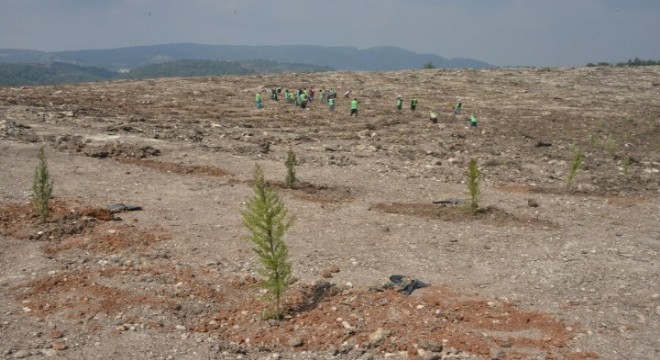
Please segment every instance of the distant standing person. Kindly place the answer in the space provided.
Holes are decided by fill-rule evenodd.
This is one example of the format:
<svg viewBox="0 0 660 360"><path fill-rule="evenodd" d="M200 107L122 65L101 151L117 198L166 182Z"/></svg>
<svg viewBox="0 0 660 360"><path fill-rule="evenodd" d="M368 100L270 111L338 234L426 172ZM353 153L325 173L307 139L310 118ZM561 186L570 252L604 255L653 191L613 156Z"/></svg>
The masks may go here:
<svg viewBox="0 0 660 360"><path fill-rule="evenodd" d="M459 99L454 108L454 115L458 115L462 113L463 107L462 101Z"/></svg>
<svg viewBox="0 0 660 360"><path fill-rule="evenodd" d="M402 109L403 99L401 95L398 95L396 101L396 108L397 110L401 110Z"/></svg>
<svg viewBox="0 0 660 360"><path fill-rule="evenodd" d="M475 127L476 129L477 125L477 121L478 122L477 118L473 115L471 115L470 118L470 127Z"/></svg>
<svg viewBox="0 0 660 360"><path fill-rule="evenodd" d="M411 111L415 111L417 106L417 102L418 102L416 98L414 97L413 97L410 102L410 107Z"/></svg>
<svg viewBox="0 0 660 360"><path fill-rule="evenodd" d="M257 92L255 96L255 101L257 110L262 108L262 98L260 92Z"/></svg>
<svg viewBox="0 0 660 360"><path fill-rule="evenodd" d="M333 112L335 108L335 99L334 97L330 97L328 100L329 110L331 112Z"/></svg>
<svg viewBox="0 0 660 360"><path fill-rule="evenodd" d="M351 116L355 115L357 118L358 114L358 109L359 103L357 99L356 98L353 98L352 102L351 100L351 111L350 116Z"/></svg>
<svg viewBox="0 0 660 360"><path fill-rule="evenodd" d="M304 92L300 94L300 107L303 109L305 109L308 103L308 95Z"/></svg>

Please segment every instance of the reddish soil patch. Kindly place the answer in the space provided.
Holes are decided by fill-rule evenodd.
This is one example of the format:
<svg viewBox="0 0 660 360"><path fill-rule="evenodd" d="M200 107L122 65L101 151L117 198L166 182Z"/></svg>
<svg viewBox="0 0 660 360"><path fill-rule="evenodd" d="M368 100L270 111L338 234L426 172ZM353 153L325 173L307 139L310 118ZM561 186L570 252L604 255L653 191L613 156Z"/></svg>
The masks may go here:
<svg viewBox="0 0 660 360"><path fill-rule="evenodd" d="M72 249L80 249L108 254L117 253L123 250L130 249L134 251L143 251L150 245L168 238L161 229L152 229L149 231L145 231L138 229L130 225L102 224L83 234L78 234L67 238L56 244L48 244L43 248L46 253L51 254Z"/></svg>
<svg viewBox="0 0 660 360"><path fill-rule="evenodd" d="M128 158L116 158L114 159L120 162L136 165L168 173L174 173L188 175L195 175L216 176L220 177L229 175L229 173L221 168L204 165L190 165L144 159Z"/></svg>
<svg viewBox="0 0 660 360"><path fill-rule="evenodd" d="M433 204L405 203L378 203L370 208L387 213L422 217L456 222L477 221L492 225L499 226L518 225L522 226L537 227L545 229L551 228L555 229L559 227L558 225L549 221L540 219L524 217L519 217L492 206L477 209L476 214L472 214L464 207L459 205L441 206Z"/></svg>
<svg viewBox="0 0 660 360"><path fill-rule="evenodd" d="M295 197L299 199L323 204L352 201L354 198L351 192L350 188L333 187L322 185L317 185L307 182L296 182L294 189L288 189L285 183L276 182L271 185L283 189L285 189Z"/></svg>
<svg viewBox="0 0 660 360"><path fill-rule="evenodd" d="M95 226L95 220L108 221L113 219L113 215L107 209L101 208L82 206L69 201L50 201L49 208L49 216L46 222L42 223L30 203L18 204L0 204L0 233L9 236L20 238L57 240L67 236L83 232L86 228Z"/></svg>

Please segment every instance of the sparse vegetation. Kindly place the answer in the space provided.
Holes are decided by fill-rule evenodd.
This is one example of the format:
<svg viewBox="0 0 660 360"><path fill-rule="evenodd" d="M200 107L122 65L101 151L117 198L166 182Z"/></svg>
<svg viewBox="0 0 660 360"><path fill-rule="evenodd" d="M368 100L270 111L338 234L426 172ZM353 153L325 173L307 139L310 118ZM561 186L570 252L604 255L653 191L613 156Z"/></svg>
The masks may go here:
<svg viewBox="0 0 660 360"><path fill-rule="evenodd" d="M436 68L435 64L431 61L424 63L422 67L424 69L434 69Z"/></svg>
<svg viewBox="0 0 660 360"><path fill-rule="evenodd" d="M481 198L480 182L482 175L477 165L477 161L475 159L471 159L468 164L467 181L467 185L470 198L469 209L472 214L476 214L479 207L479 203Z"/></svg>
<svg viewBox="0 0 660 360"><path fill-rule="evenodd" d="M287 157L285 161L285 165L287 169L287 172L285 180L286 186L289 188L294 188L297 180L296 177L296 171L295 166L297 165L297 161L296 156L292 149L289 149L287 153Z"/></svg>
<svg viewBox="0 0 660 360"><path fill-rule="evenodd" d="M604 142L606 153L607 153L607 157L612 160L615 158L616 152L616 142L614 138L610 135L608 135Z"/></svg>
<svg viewBox="0 0 660 360"><path fill-rule="evenodd" d="M254 244L253 250L261 262L261 267L255 271L263 278L260 284L267 292L266 297L273 300L273 311L263 315L267 318L281 319L284 313L281 302L284 294L289 285L291 274L291 265L289 261L288 248L283 240L283 236L293 223L293 218L288 215L287 208L276 192L271 189L265 181L262 169L259 165L255 165L253 180L254 184L254 196L248 200L246 205L247 209L241 213L244 225L250 234L246 239Z"/></svg>
<svg viewBox="0 0 660 360"><path fill-rule="evenodd" d="M631 67L642 66L653 66L660 65L660 61L656 60L643 60L637 57L633 59L630 59L626 62L620 62L613 65L607 62L599 62L596 64L590 62L585 65L588 67L605 66L609 67L610 66L624 67L625 66Z"/></svg>
<svg viewBox="0 0 660 360"><path fill-rule="evenodd" d="M567 179L567 190L571 189L578 173L581 169L584 158L584 155L580 148L574 145L573 146L573 155L572 160Z"/></svg>
<svg viewBox="0 0 660 360"><path fill-rule="evenodd" d="M46 222L49 214L49 203L52 193L54 181L50 178L44 146L41 145L38 156L39 162L35 170L32 191L34 208L37 214L40 218L41 222Z"/></svg>
<svg viewBox="0 0 660 360"><path fill-rule="evenodd" d="M628 182L630 178L630 169L631 161L629 156L625 156L622 161L622 166L624 178L625 178L626 182Z"/></svg>

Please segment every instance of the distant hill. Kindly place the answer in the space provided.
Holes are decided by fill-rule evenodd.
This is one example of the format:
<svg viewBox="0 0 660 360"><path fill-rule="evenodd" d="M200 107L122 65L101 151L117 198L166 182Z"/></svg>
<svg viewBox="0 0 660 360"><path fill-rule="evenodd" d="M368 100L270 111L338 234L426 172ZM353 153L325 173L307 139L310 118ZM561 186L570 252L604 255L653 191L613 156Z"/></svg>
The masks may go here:
<svg viewBox="0 0 660 360"><path fill-rule="evenodd" d="M128 72L119 72L97 67L90 67L58 62L50 62L34 64L0 64L0 86L45 85L49 84L74 83L121 79L138 79L168 77L183 77L262 74L286 72L312 72L329 71L334 69L326 67L304 64L277 63L272 61L258 60L241 62L233 61L184 60L178 60L164 63L140 66Z"/></svg>
<svg viewBox="0 0 660 360"><path fill-rule="evenodd" d="M220 61L198 60L178 60L164 63L142 66L134 69L127 73L121 74L121 78L136 79L167 77L183 77L206 76L231 75L244 75L277 73L289 71L302 72L310 72L331 71L331 68L304 64L297 64L281 63L263 60L243 61Z"/></svg>
<svg viewBox="0 0 660 360"><path fill-rule="evenodd" d="M250 61L258 59L282 63L315 65L340 70L355 70L378 71L410 69L420 69L424 63L431 63L438 68L477 68L492 67L492 65L478 60L461 58L449 59L433 54L421 54L396 47L377 47L366 49L360 49L353 47L331 47L308 45L261 46L202 45L197 44L182 43L176 44L130 47L113 49L52 52L43 52L27 50L0 49L0 63L32 63L50 61L68 63L84 66L100 67L116 71L179 60L201 60Z"/></svg>
<svg viewBox="0 0 660 360"><path fill-rule="evenodd" d="M73 83L107 80L115 78L119 75L117 72L95 67L83 67L71 64L52 62L54 63L32 64L0 64L0 86L44 85L50 84Z"/></svg>

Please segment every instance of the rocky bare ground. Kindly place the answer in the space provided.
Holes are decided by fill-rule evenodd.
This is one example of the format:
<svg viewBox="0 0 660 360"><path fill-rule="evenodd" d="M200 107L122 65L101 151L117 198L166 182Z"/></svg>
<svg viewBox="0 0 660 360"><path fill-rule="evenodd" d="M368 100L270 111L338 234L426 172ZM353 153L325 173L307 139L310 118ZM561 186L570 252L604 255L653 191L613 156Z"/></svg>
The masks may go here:
<svg viewBox="0 0 660 360"><path fill-rule="evenodd" d="M660 289L657 258L660 247L660 68L429 70L376 73L358 72L151 80L0 89L0 356L7 358L285 359L356 358L487 359L653 359L660 356ZM296 280L287 299L289 317L281 323L263 320L253 256L239 214L251 193L250 178L255 162L264 167L267 179L279 191L297 220L287 237ZM253 108L254 92L273 87L333 87L341 94L348 89L362 103L358 118L348 117L348 100L339 99L334 114L316 101L306 111L266 98L263 110ZM45 144L55 188L51 221L40 225L30 207L30 190L38 146ZM475 158L484 174L482 207L474 217L456 203L467 197L464 183L468 160ZM392 273L406 275L432 285L408 295L383 287ZM289 148L297 154L299 185L294 189L284 188L284 157ZM567 179L576 147L585 154L584 165L570 188ZM394 109L396 95L419 98L417 111ZM140 205L141 210L109 213L105 206L119 203ZM454 117L450 108L459 97L465 105L465 113ZM466 127L470 113L480 118L477 130ZM438 124L427 121L430 109L440 113Z"/></svg>

